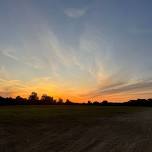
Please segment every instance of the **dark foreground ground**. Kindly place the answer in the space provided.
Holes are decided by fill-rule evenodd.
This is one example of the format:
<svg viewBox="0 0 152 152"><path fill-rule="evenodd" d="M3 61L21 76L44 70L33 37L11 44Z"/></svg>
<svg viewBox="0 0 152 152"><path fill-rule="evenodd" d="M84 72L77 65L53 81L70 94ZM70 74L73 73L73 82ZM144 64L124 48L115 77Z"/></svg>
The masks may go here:
<svg viewBox="0 0 152 152"><path fill-rule="evenodd" d="M152 108L134 107L113 107L79 106L4 106L0 108L0 152L152 152Z"/></svg>

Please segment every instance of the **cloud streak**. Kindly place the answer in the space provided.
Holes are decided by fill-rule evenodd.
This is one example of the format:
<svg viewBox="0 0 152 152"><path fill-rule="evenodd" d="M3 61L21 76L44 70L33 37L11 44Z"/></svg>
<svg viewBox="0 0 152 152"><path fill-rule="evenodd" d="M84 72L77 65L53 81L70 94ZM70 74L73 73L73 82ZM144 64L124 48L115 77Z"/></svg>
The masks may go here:
<svg viewBox="0 0 152 152"><path fill-rule="evenodd" d="M13 60L18 61L20 59L15 55L15 51L11 49L3 49L5 50L0 50L0 51L2 54L3 55Z"/></svg>
<svg viewBox="0 0 152 152"><path fill-rule="evenodd" d="M105 87L100 87L97 89L92 91L87 94L86 95L86 96L90 96L92 99L92 97L95 98L99 96L102 98L102 97L113 98L118 97L115 99L121 98L122 101L131 99L132 97L134 98L138 97L137 98L141 96L142 94L143 98L147 95L148 92L148 94L152 93L152 80L141 80L143 81L138 81L133 83L132 81L132 83L120 82L114 84L108 85L110 86L103 88Z"/></svg>
<svg viewBox="0 0 152 152"><path fill-rule="evenodd" d="M85 8L68 8L64 10L64 14L67 16L71 18L78 18L83 16L87 13L87 9Z"/></svg>

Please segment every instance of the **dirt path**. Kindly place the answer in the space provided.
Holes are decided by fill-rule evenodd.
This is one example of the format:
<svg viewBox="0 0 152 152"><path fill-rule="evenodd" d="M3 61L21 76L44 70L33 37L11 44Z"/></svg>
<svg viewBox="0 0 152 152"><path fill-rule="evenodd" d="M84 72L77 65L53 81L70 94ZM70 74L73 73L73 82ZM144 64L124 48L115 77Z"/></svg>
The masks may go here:
<svg viewBox="0 0 152 152"><path fill-rule="evenodd" d="M30 124L19 125L9 126L6 124L0 124L0 152L61 152L152 152L152 108L148 108L144 111L132 114L122 115L109 118L103 118L97 119L94 124L84 124L80 122L74 123L68 123L64 124L64 121L58 121L54 123L39 123L34 125Z"/></svg>

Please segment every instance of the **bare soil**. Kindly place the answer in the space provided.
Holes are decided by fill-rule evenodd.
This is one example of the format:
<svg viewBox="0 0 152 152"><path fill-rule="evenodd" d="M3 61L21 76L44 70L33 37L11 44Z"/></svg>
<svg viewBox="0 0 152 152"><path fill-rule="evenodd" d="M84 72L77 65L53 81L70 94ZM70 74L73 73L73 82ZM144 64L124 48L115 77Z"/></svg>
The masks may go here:
<svg viewBox="0 0 152 152"><path fill-rule="evenodd" d="M112 116L103 115L99 117L96 116L92 117L89 115L84 117L84 115L80 115L77 117L69 115L67 116L58 115L47 119L40 117L36 120L28 118L29 119L22 119L22 120L11 118L11 115L5 119L1 119L0 126L0 152L152 152L152 108L144 108L141 110L137 110L134 112L127 113L125 112L119 114L119 110L116 115ZM12 120L14 121L9 121L8 119ZM89 109L89 113L91 112Z"/></svg>

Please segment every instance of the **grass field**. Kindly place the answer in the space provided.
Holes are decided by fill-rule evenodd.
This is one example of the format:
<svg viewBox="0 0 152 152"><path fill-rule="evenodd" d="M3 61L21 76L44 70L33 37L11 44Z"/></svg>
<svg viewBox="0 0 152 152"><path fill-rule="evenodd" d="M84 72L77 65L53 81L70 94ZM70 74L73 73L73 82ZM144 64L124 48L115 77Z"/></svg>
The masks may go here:
<svg viewBox="0 0 152 152"><path fill-rule="evenodd" d="M143 152L148 152L152 151L152 146L150 145L152 141L152 108L134 107L112 107L90 106L54 106L4 106L0 107L0 152L44 152L102 152Z"/></svg>

